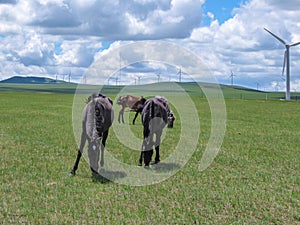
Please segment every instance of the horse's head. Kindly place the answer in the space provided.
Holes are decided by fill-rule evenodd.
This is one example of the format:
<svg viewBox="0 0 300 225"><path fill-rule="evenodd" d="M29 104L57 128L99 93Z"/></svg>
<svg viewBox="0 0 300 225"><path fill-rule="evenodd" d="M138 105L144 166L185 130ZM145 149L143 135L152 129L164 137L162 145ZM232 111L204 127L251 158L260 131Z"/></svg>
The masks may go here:
<svg viewBox="0 0 300 225"><path fill-rule="evenodd" d="M142 96L140 98L140 102L144 105L147 100L147 99Z"/></svg>
<svg viewBox="0 0 300 225"><path fill-rule="evenodd" d="M120 96L117 100L117 104L119 105L123 105L124 101L126 100L126 96Z"/></svg>

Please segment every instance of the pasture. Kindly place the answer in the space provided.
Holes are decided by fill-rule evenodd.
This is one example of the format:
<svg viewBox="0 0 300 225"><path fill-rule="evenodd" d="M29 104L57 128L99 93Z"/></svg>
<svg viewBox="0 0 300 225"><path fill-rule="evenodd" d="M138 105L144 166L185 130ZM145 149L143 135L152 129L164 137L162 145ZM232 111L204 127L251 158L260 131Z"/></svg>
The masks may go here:
<svg viewBox="0 0 300 225"><path fill-rule="evenodd" d="M23 91L18 93L14 88L0 92L0 143L1 199L0 224L7 224L168 224L300 224L300 103L296 101L263 100L266 93L251 92L258 100L247 100L228 97L225 101L227 113L227 129L221 150L209 168L202 172L198 171L198 165L210 135L210 111L208 103L203 96L191 87L187 87L197 109L201 126L201 131L196 151L186 165L173 176L161 183L138 187L123 185L104 179L93 179L87 162L82 159L76 177L68 176L78 153L72 126L72 106L74 94L70 94L70 87L61 87L56 90L48 87L34 90L24 86ZM119 142L112 128L107 141L107 150L122 161L137 166L139 152L128 149ZM168 131L161 145L161 158L166 158L172 151L180 133L180 116L177 115L174 128ZM138 137L142 138L142 127L139 116L135 125L129 125L132 132ZM246 94L243 90L228 90L223 93ZM107 89L107 95L113 98L118 91ZM114 104L115 111L119 111L119 106ZM131 121L134 113L130 117Z"/></svg>

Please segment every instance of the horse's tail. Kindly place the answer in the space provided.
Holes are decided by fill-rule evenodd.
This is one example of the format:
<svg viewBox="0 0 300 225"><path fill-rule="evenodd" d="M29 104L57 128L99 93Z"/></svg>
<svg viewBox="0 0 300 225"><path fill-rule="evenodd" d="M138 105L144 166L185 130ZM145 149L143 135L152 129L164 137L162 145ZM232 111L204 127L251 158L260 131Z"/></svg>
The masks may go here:
<svg viewBox="0 0 300 225"><path fill-rule="evenodd" d="M150 109L149 116L149 132L152 133L153 133L153 129L155 114L155 103L156 102L152 101L150 103L150 107L149 111Z"/></svg>
<svg viewBox="0 0 300 225"><path fill-rule="evenodd" d="M102 137L102 134L104 130L104 125L105 121L104 114L104 107L100 102L96 101L95 108L95 123L98 136L98 137Z"/></svg>
<svg viewBox="0 0 300 225"><path fill-rule="evenodd" d="M155 106L153 101L151 101L150 104L150 118L153 119L155 115Z"/></svg>
<svg viewBox="0 0 300 225"><path fill-rule="evenodd" d="M153 101L150 101L145 107L142 113L142 121L144 129L143 135L144 133L144 138L148 137L150 133L151 125L152 120L154 116L154 105Z"/></svg>

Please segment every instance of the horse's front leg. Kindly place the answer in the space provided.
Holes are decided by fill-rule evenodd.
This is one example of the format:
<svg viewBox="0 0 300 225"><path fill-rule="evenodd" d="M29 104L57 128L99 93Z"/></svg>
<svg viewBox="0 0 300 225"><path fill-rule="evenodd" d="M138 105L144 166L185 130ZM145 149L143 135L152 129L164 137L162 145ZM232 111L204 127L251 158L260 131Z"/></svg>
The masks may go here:
<svg viewBox="0 0 300 225"><path fill-rule="evenodd" d="M153 134L150 134L149 137L145 138L143 142L143 146L142 148L144 161L145 167L149 167L153 153Z"/></svg>
<svg viewBox="0 0 300 225"><path fill-rule="evenodd" d="M121 114L122 118L122 122L124 125L124 115L125 107L122 111L122 116Z"/></svg>
<svg viewBox="0 0 300 225"><path fill-rule="evenodd" d="M105 148L106 140L108 136L108 130L103 133L101 148L101 155L100 166L100 170L103 170L104 168L104 152Z"/></svg>
<svg viewBox="0 0 300 225"><path fill-rule="evenodd" d="M122 123L124 123L124 113L125 109L123 106L122 108L119 112L118 121L120 124L120 118L122 118Z"/></svg>
<svg viewBox="0 0 300 225"><path fill-rule="evenodd" d="M119 124L120 123L120 119L122 111L122 108L119 112L118 119Z"/></svg>
<svg viewBox="0 0 300 225"><path fill-rule="evenodd" d="M137 117L139 113L140 112L136 112L135 116L133 120L133 125L134 125Z"/></svg>

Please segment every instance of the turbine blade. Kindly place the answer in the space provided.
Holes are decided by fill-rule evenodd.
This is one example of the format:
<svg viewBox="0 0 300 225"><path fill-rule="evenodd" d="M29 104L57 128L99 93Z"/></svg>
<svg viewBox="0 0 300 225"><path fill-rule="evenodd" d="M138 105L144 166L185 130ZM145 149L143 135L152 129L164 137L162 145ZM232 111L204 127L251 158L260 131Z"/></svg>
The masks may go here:
<svg viewBox="0 0 300 225"><path fill-rule="evenodd" d="M265 28L264 27L265 30L278 40L282 43L282 44L287 45L285 41L274 34L270 31Z"/></svg>
<svg viewBox="0 0 300 225"><path fill-rule="evenodd" d="M289 46L291 47L296 46L300 44L300 42L296 42L298 43L295 43Z"/></svg>
<svg viewBox="0 0 300 225"><path fill-rule="evenodd" d="M285 51L284 58L284 60L282 72L282 77L284 75L286 64L287 55L287 51Z"/></svg>

